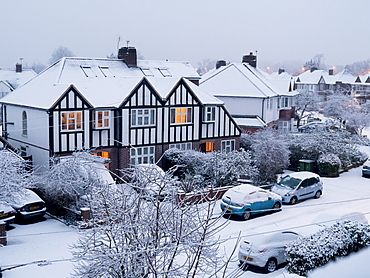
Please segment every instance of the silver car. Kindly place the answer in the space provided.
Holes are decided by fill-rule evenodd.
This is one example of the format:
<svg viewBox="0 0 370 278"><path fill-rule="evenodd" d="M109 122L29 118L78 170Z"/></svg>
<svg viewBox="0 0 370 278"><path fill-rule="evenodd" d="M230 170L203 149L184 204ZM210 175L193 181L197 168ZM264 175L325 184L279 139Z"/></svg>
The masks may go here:
<svg viewBox="0 0 370 278"><path fill-rule="evenodd" d="M281 196L283 200L283 203L288 203L292 205L304 199L311 198L318 198L322 195L323 189L323 183L320 178L320 176L314 173L306 171L302 171L286 175L277 183L273 185L273 186L270 190L275 193Z"/></svg>
<svg viewBox="0 0 370 278"><path fill-rule="evenodd" d="M251 265L263 268L267 272L272 272L276 270L279 265L285 263L287 259L285 251L285 248L287 244L296 240L300 235L293 231L281 231L279 232L266 234L250 239L242 241L240 245L238 256L242 269L249 265Z"/></svg>
<svg viewBox="0 0 370 278"><path fill-rule="evenodd" d="M362 171L362 176L365 177L370 177L370 159L368 160L363 164Z"/></svg>

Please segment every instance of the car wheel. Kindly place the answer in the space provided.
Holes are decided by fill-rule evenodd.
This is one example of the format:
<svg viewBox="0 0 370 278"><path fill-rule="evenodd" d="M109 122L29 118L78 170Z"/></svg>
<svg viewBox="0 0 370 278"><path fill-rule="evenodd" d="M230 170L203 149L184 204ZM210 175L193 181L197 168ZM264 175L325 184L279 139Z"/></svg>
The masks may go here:
<svg viewBox="0 0 370 278"><path fill-rule="evenodd" d="M290 205L292 205L296 204L298 200L297 201L297 197L293 196L290 201Z"/></svg>
<svg viewBox="0 0 370 278"><path fill-rule="evenodd" d="M249 219L251 215L251 211L250 210L246 210L244 211L242 216L244 220L248 220Z"/></svg>
<svg viewBox="0 0 370 278"><path fill-rule="evenodd" d="M277 262L275 258L270 258L267 262L264 268L265 271L269 273L275 271L277 268Z"/></svg>
<svg viewBox="0 0 370 278"><path fill-rule="evenodd" d="M318 191L317 191L314 197L314 198L319 199L321 197L322 193L320 190Z"/></svg>
<svg viewBox="0 0 370 278"><path fill-rule="evenodd" d="M277 210L281 208L281 204L282 203L278 202L274 204L273 209Z"/></svg>

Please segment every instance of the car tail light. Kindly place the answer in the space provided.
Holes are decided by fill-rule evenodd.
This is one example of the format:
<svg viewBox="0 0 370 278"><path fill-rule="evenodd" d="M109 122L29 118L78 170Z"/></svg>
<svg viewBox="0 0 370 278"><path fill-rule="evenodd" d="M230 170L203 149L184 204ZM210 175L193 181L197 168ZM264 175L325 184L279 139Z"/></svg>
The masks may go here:
<svg viewBox="0 0 370 278"><path fill-rule="evenodd" d="M23 211L21 212L25 211L25 207L24 206L20 208L19 207L19 211Z"/></svg>
<svg viewBox="0 0 370 278"><path fill-rule="evenodd" d="M259 253L263 253L267 251L269 249L265 248L261 250L258 250Z"/></svg>

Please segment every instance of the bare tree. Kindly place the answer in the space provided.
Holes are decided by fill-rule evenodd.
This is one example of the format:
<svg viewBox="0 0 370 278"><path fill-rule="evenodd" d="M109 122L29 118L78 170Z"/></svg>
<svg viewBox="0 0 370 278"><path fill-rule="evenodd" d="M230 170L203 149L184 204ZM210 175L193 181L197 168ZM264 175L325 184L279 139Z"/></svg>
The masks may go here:
<svg viewBox="0 0 370 278"><path fill-rule="evenodd" d="M351 72L356 75L362 75L368 73L370 69L370 59L367 60L355 62L351 64L345 66L345 69L349 70Z"/></svg>
<svg viewBox="0 0 370 278"><path fill-rule="evenodd" d="M210 201L200 204L190 205L172 200L160 201L156 198L144 198L128 184L123 184L115 189L106 185L95 189L89 200L92 211L91 229L85 230L73 250L74 255L77 262L75 270L75 277L198 277L208 277L218 272L226 266L219 256L218 247L221 242L213 236L223 227L218 221L221 215L214 217L213 212L216 201ZM167 183L161 183L164 187Z"/></svg>
<svg viewBox="0 0 370 278"><path fill-rule="evenodd" d="M49 59L49 63L52 64L64 57L73 57L75 56L72 51L68 49L69 48L62 46L60 46L54 50L51 55L51 58Z"/></svg>
<svg viewBox="0 0 370 278"><path fill-rule="evenodd" d="M208 58L209 59L203 59L202 61L198 62L196 71L197 69L198 74L202 75L214 68L215 68L216 64L216 61Z"/></svg>
<svg viewBox="0 0 370 278"><path fill-rule="evenodd" d="M309 112L316 111L318 110L320 101L317 93L309 91L302 91L296 96L295 101L295 114L297 121L297 129L300 125L301 120L311 115L310 114Z"/></svg>
<svg viewBox="0 0 370 278"><path fill-rule="evenodd" d="M325 69L325 66L323 62L324 58L324 54L316 54L313 58L306 62L305 63L303 66L306 70L317 69Z"/></svg>

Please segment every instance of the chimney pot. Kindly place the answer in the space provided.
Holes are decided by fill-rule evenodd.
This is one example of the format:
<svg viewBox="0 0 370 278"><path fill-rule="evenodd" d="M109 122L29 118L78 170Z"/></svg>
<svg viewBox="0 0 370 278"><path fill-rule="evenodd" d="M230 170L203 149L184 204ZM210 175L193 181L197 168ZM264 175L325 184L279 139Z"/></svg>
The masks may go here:
<svg viewBox="0 0 370 278"><path fill-rule="evenodd" d="M329 69L329 75L334 75L334 70L333 69Z"/></svg>

